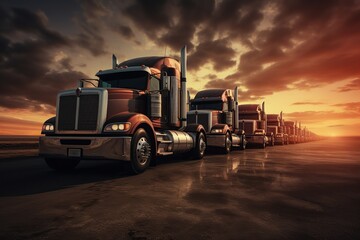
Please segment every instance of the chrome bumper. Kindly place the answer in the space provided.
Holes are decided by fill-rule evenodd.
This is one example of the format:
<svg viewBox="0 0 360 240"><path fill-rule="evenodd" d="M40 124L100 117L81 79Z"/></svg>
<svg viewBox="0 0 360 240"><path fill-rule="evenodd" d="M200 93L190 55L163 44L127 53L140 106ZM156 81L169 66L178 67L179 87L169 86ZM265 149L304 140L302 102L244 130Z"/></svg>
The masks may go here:
<svg viewBox="0 0 360 240"><path fill-rule="evenodd" d="M208 134L206 137L207 141L207 145L209 146L220 147L225 147L225 135L223 134Z"/></svg>
<svg viewBox="0 0 360 240"><path fill-rule="evenodd" d="M130 160L131 144L131 137L87 137L47 136L43 136L39 138L39 155L43 157L60 158L68 158L69 149L80 149L81 154L80 159L104 159L123 160L128 161ZM86 143L84 146L84 140Z"/></svg>
<svg viewBox="0 0 360 240"><path fill-rule="evenodd" d="M254 135L250 136L246 136L246 141L247 139L248 144L262 144L264 143L264 139L265 141L267 140L263 138L265 137L263 136L259 136Z"/></svg>

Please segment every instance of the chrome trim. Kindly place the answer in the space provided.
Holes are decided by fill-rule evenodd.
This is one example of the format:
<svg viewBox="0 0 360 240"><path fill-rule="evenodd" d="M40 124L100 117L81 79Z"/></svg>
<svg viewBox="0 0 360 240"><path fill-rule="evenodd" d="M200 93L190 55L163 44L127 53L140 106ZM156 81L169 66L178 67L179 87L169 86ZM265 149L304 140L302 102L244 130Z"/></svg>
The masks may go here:
<svg viewBox="0 0 360 240"><path fill-rule="evenodd" d="M102 131L103 126L106 120L108 101L108 92L106 89L102 88L83 88L82 91L81 95L94 94L98 94L99 96L98 116L97 119L97 128L95 131L91 131L65 130L59 131L58 126L60 125L58 124L59 118L59 109L60 97L63 96L68 96L75 95L76 97L76 89L66 90L61 92L57 95L56 112L56 116L55 133L58 134L100 134ZM78 118L79 108L79 99L77 99L77 103L76 114ZM77 130L77 127L78 121L76 121L75 126Z"/></svg>
<svg viewBox="0 0 360 240"><path fill-rule="evenodd" d="M77 136L73 137L69 136L41 136L39 139L39 156L53 158L67 158L67 150L70 148L82 149L82 159L108 159L129 161L131 154L131 137L122 136L120 137L81 137ZM65 139L72 140L91 140L91 143L88 145L63 145L60 141Z"/></svg>
<svg viewBox="0 0 360 240"><path fill-rule="evenodd" d="M78 130L78 126L79 112L80 104L80 100L79 95L76 100L76 106L75 121L75 128L76 132Z"/></svg>

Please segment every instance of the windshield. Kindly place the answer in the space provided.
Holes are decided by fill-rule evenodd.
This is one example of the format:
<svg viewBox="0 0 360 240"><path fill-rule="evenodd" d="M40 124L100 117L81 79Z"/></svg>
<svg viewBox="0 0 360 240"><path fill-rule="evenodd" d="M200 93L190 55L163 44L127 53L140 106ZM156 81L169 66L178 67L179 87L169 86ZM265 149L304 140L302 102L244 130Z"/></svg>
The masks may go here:
<svg viewBox="0 0 360 240"><path fill-rule="evenodd" d="M223 102L221 101L217 101L215 102L197 102L191 103L191 110L217 110L222 111L223 109Z"/></svg>
<svg viewBox="0 0 360 240"><path fill-rule="evenodd" d="M100 77L99 87L108 88L124 88L128 89L145 90L147 89L148 81L148 73L144 71L139 71L137 72L122 72L107 74L102 75L98 76Z"/></svg>

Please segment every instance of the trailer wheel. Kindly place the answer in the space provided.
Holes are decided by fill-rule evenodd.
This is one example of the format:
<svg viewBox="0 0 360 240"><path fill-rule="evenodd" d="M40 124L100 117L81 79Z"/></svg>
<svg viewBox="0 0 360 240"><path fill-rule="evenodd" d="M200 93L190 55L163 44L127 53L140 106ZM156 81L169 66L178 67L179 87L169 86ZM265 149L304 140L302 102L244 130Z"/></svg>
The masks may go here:
<svg viewBox="0 0 360 240"><path fill-rule="evenodd" d="M228 154L231 150L232 143L229 132L227 132L225 136L225 145L224 150L223 148L225 154Z"/></svg>
<svg viewBox="0 0 360 240"><path fill-rule="evenodd" d="M143 128L139 128L135 133L133 136L131 143L131 165L132 171L136 174L138 174L144 172L148 167L151 161L152 153L150 138L146 132Z"/></svg>
<svg viewBox="0 0 360 240"><path fill-rule="evenodd" d="M74 169L79 163L81 161L78 159L67 159L49 158L45 158L45 161L48 166L53 169L57 171L66 171Z"/></svg>

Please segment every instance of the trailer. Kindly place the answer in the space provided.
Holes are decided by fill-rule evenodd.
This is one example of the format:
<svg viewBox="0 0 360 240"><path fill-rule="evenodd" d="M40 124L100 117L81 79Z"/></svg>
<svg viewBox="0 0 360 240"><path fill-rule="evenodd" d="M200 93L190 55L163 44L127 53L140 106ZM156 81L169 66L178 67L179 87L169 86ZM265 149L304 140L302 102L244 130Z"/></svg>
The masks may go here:
<svg viewBox="0 0 360 240"><path fill-rule="evenodd" d="M81 160L102 159L120 160L129 162L132 170L136 174L145 171L151 164L155 164L157 157L181 153L188 153L192 158L199 159L203 158L207 143L206 130L202 124L196 123L187 123L186 114L188 110L186 79L186 46L181 51L181 65L176 59L169 57L144 57L128 60L118 64L116 57L113 55L112 69L101 70L97 73L96 86L92 88L85 88L83 84L94 80L82 79L78 88L60 92L57 97L56 116L49 119L43 124L42 135L39 140L39 155L44 157L48 166L56 170L68 170L76 167Z"/></svg>
<svg viewBox="0 0 360 240"><path fill-rule="evenodd" d="M229 89L215 89L203 90L197 93L194 99L190 100L190 110L187 115L188 124L201 124L204 128L206 132L207 144L210 147L217 147L223 149L223 153L229 153L232 148L237 147L243 150L246 148L245 132L239 129L238 112L238 86L233 91Z"/></svg>

